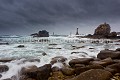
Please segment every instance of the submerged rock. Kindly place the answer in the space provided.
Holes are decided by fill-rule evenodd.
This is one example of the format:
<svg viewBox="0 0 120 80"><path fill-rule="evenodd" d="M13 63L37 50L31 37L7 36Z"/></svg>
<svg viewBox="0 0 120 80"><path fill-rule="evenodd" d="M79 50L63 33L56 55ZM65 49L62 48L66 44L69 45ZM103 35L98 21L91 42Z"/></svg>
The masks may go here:
<svg viewBox="0 0 120 80"><path fill-rule="evenodd" d="M26 47L23 45L19 45L16 47L21 48Z"/></svg>

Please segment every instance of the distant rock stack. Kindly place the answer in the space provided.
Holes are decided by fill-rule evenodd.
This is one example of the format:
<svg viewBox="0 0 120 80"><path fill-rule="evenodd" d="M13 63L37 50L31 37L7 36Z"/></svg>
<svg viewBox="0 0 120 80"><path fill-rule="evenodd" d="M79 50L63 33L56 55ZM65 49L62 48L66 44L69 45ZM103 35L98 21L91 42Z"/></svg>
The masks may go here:
<svg viewBox="0 0 120 80"><path fill-rule="evenodd" d="M78 29L77 27L76 35L79 35L78 30Z"/></svg>
<svg viewBox="0 0 120 80"><path fill-rule="evenodd" d="M105 36L110 34L111 28L109 24L103 23L105 24L100 24L95 30L94 35L100 35Z"/></svg>
<svg viewBox="0 0 120 80"><path fill-rule="evenodd" d="M41 30L43 31L39 31L38 33L31 34L31 36L36 37L49 37L49 32L45 31L47 30Z"/></svg>

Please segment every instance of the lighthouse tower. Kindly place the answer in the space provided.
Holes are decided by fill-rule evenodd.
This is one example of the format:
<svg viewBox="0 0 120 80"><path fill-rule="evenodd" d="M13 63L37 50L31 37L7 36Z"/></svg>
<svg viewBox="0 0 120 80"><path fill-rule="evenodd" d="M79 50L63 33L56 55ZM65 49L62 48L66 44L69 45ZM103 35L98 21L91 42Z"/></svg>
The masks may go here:
<svg viewBox="0 0 120 80"><path fill-rule="evenodd" d="M76 35L79 35L78 30L78 29L77 27Z"/></svg>

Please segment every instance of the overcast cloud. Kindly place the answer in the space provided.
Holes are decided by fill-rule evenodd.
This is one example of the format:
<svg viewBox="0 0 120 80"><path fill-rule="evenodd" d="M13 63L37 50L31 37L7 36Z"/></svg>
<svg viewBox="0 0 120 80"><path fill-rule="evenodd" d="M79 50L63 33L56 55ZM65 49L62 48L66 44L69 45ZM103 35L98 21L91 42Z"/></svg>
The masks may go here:
<svg viewBox="0 0 120 80"><path fill-rule="evenodd" d="M14 34L21 35L28 35L32 33L37 32L40 30L45 29L49 31L50 33L54 32L57 34L69 34L70 32L75 33L76 28L78 27L80 33L93 33L95 28L100 24L104 22L106 22L110 24L112 28L113 31L119 31L120 29L120 0L0 0L0 33L1 35L6 34L10 34L10 35Z"/></svg>

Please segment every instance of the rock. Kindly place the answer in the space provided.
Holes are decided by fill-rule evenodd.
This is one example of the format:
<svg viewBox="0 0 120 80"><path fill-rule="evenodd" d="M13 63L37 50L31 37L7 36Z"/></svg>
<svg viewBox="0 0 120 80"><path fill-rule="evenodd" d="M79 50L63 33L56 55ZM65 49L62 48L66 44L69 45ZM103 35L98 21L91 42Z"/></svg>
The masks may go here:
<svg viewBox="0 0 120 80"><path fill-rule="evenodd" d="M0 73L5 72L9 70L9 67L5 65L0 65Z"/></svg>
<svg viewBox="0 0 120 80"><path fill-rule="evenodd" d="M1 73L0 75L0 79L2 77Z"/></svg>
<svg viewBox="0 0 120 80"><path fill-rule="evenodd" d="M14 59L7 59L3 58L5 59L0 59L0 62L9 62L13 60Z"/></svg>
<svg viewBox="0 0 120 80"><path fill-rule="evenodd" d="M52 59L50 63L53 64L57 62L62 62L62 63L66 61L68 59L62 56L57 56L53 58Z"/></svg>
<svg viewBox="0 0 120 80"><path fill-rule="evenodd" d="M120 48L117 48L116 51L120 51Z"/></svg>
<svg viewBox="0 0 120 80"><path fill-rule="evenodd" d="M98 61L91 61L90 64L95 65L95 64L105 66L115 63L111 58L106 58L106 59Z"/></svg>
<svg viewBox="0 0 120 80"><path fill-rule="evenodd" d="M25 80L27 78L31 78L37 80L48 80L49 76L50 78L51 68L51 64L47 64L38 68L36 66L32 66L28 68L23 68L21 71L22 77L24 75Z"/></svg>
<svg viewBox="0 0 120 80"><path fill-rule="evenodd" d="M75 73L78 75L81 73L91 69L104 69L104 67L100 65L95 64L93 65L87 65L89 66L75 68Z"/></svg>
<svg viewBox="0 0 120 80"><path fill-rule="evenodd" d="M92 58L77 58L79 59L74 59L69 62L69 65L72 67L74 67L76 63L77 64L90 64L88 63L94 59Z"/></svg>
<svg viewBox="0 0 120 80"><path fill-rule="evenodd" d="M64 80L64 76L62 72L60 71L56 72L53 72L51 76L51 78L50 76L48 80Z"/></svg>
<svg viewBox="0 0 120 80"><path fill-rule="evenodd" d="M112 75L110 72L100 69L93 69L86 71L75 77L71 79L67 79L70 80L111 80L109 79L113 76Z"/></svg>
<svg viewBox="0 0 120 80"><path fill-rule="evenodd" d="M48 54L44 52L44 53L41 54L44 56L46 56Z"/></svg>
<svg viewBox="0 0 120 80"><path fill-rule="evenodd" d="M4 80L13 80L9 78L5 79L1 79Z"/></svg>
<svg viewBox="0 0 120 80"><path fill-rule="evenodd" d="M120 72L120 63L114 63L116 64L108 65L106 68L112 69L114 72L115 73L119 72L118 73Z"/></svg>
<svg viewBox="0 0 120 80"><path fill-rule="evenodd" d="M52 67L52 72L56 72L62 70L60 68L55 66L56 67Z"/></svg>
<svg viewBox="0 0 120 80"><path fill-rule="evenodd" d="M65 67L61 69L62 73L67 76L71 76L75 74L75 70L71 68L67 67Z"/></svg>
<svg viewBox="0 0 120 80"><path fill-rule="evenodd" d="M37 80L48 80L48 79L50 76L51 70L52 72L51 65L52 64L47 64L41 67L39 67L39 70L37 76Z"/></svg>
<svg viewBox="0 0 120 80"><path fill-rule="evenodd" d="M18 45L17 47L20 48L24 48L26 46L22 45Z"/></svg>
<svg viewBox="0 0 120 80"><path fill-rule="evenodd" d="M41 30L43 31L39 31L38 33L31 34L31 36L36 37L49 37L49 32L45 31L47 30Z"/></svg>
<svg viewBox="0 0 120 80"><path fill-rule="evenodd" d="M112 32L106 37L111 38L116 38L117 37L117 33L116 32Z"/></svg>
<svg viewBox="0 0 120 80"><path fill-rule="evenodd" d="M27 59L23 61L23 63L28 62L40 62L40 59Z"/></svg>
<svg viewBox="0 0 120 80"><path fill-rule="evenodd" d="M85 67L85 65L83 64L75 64L74 68L81 67Z"/></svg>
<svg viewBox="0 0 120 80"><path fill-rule="evenodd" d="M95 30L94 35L101 35L105 36L110 34L111 29L109 24L104 23L104 24L99 25Z"/></svg>
<svg viewBox="0 0 120 80"><path fill-rule="evenodd" d="M105 59L111 57L109 58L115 59L119 59L120 57L120 52L119 51L107 50L102 50L102 52L101 50L99 54L98 52L97 58L101 59Z"/></svg>

